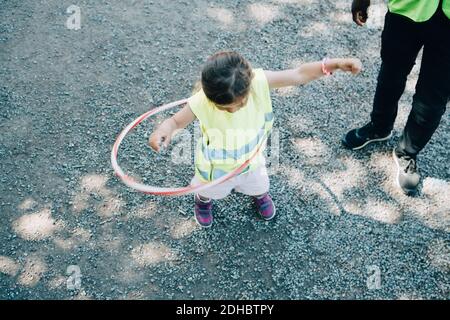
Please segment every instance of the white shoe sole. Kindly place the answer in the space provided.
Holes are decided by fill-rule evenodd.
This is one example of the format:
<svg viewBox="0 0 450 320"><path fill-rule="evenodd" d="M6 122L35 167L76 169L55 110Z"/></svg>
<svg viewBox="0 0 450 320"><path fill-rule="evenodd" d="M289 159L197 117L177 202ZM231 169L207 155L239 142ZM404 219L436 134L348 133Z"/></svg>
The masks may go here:
<svg viewBox="0 0 450 320"><path fill-rule="evenodd" d="M391 131L389 135L383 138L373 139L366 142L362 145L354 148L351 149L353 150L359 150L363 148L369 144L375 142L380 142L388 140L393 136L393 131Z"/></svg>

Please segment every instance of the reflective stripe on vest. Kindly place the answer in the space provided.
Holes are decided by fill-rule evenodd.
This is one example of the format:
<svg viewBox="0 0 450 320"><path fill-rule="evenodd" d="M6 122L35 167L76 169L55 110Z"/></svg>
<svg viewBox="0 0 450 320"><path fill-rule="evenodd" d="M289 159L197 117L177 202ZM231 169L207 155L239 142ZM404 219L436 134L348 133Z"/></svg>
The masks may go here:
<svg viewBox="0 0 450 320"><path fill-rule="evenodd" d="M221 178L222 177L229 173L225 171L220 169L213 169L211 174L212 178L212 180ZM203 171L201 170L197 167L197 170L204 180L210 180L210 172ZM250 167L251 166L247 166L240 174L243 174L249 171Z"/></svg>
<svg viewBox="0 0 450 320"><path fill-rule="evenodd" d="M189 105L192 111L199 120L202 133L202 137L197 142L195 154L195 163L196 175L200 180L209 181L221 177L241 165L252 156L259 146L264 147L265 137L269 135L273 124L274 116L272 112L272 105L270 95L270 88L263 69L253 69L254 76L251 83L250 93L246 105L235 113L229 113L217 109L215 105L206 97L205 93L201 90L189 98ZM263 147L253 158L244 172L254 170L264 162Z"/></svg>
<svg viewBox="0 0 450 320"><path fill-rule="evenodd" d="M261 129L258 132L257 136L248 143L240 148L232 150L218 149L213 149L209 148L202 142L202 151L205 159L212 160L221 160L232 159L237 160L239 159L253 150L257 147L271 123L274 117L273 112L265 113L265 123Z"/></svg>
<svg viewBox="0 0 450 320"><path fill-rule="evenodd" d="M255 150L259 145L259 144L264 142L264 138L269 135L272 127L274 115L270 112L265 114L265 122L263 126L260 130L257 136L250 142L244 146L238 149L232 150L226 150L222 149L218 150L206 150L204 143L201 144L203 154L205 158L211 168L209 171L201 170L196 162L196 171L204 180L209 181L214 180L220 178L228 173L227 171L217 168L216 168L211 164L211 160L224 160L231 159L235 161L239 159L243 156L248 154ZM245 173L249 171L252 165L248 165L240 174Z"/></svg>

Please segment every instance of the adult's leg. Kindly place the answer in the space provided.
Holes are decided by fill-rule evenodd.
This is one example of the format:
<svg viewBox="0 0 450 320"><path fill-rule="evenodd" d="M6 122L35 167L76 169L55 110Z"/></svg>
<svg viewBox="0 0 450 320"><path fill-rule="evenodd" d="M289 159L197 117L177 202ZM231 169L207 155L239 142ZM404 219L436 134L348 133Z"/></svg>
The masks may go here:
<svg viewBox="0 0 450 320"><path fill-rule="evenodd" d="M388 12L386 15L384 28L382 33L381 54L382 63L379 74L373 105L373 110L371 114L371 120L375 129L381 133L387 133L392 130L397 114L399 100L404 91L406 83L407 77L415 63L417 55L423 44L423 23L417 23L404 16Z"/></svg>
<svg viewBox="0 0 450 320"><path fill-rule="evenodd" d="M450 19L445 16L440 7L437 12L428 23L426 27L424 49L421 68L419 78L416 87L416 92L413 98L412 109L403 133L396 151L399 156L404 155L414 158L425 146L429 141L437 128L444 113L450 97Z"/></svg>

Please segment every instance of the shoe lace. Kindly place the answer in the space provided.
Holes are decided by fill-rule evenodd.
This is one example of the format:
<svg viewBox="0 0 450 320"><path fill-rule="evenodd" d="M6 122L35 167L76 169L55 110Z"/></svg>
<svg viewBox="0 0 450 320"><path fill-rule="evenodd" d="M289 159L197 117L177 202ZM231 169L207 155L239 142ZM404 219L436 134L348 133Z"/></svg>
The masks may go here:
<svg viewBox="0 0 450 320"><path fill-rule="evenodd" d="M414 159L407 157L404 159L408 161L407 167L406 165L405 170L405 172L408 173L415 173L417 168L416 163L416 161Z"/></svg>

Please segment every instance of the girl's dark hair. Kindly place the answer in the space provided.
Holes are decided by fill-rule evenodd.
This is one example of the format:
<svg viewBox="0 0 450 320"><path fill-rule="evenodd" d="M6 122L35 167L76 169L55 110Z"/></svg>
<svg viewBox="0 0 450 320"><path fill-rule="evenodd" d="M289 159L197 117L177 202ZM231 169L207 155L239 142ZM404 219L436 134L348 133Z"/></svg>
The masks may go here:
<svg viewBox="0 0 450 320"><path fill-rule="evenodd" d="M203 90L208 99L220 105L225 105L233 103L238 98L243 98L249 93L251 83L253 76L252 70L250 64L238 53L230 51L223 51L210 56L203 68L201 78L201 82Z"/></svg>

